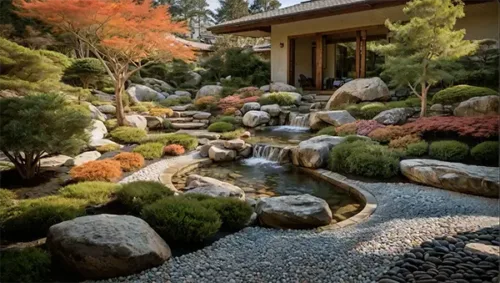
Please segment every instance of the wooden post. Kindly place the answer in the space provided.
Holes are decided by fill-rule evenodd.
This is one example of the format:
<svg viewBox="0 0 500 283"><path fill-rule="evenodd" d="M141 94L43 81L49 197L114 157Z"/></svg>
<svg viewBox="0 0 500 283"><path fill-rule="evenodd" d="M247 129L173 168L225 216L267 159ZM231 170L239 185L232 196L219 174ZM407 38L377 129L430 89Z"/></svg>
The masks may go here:
<svg viewBox="0 0 500 283"><path fill-rule="evenodd" d="M357 31L356 34L356 40L355 59L356 77L356 78L360 78L361 77L360 66L360 50L361 44L360 31Z"/></svg>
<svg viewBox="0 0 500 283"><path fill-rule="evenodd" d="M367 32L366 30L362 30L361 33L361 53L360 72L360 76L361 78L365 78L366 76L366 49L367 45L366 41L367 37Z"/></svg>
<svg viewBox="0 0 500 283"><path fill-rule="evenodd" d="M315 77L315 85L316 89L320 90L322 89L323 73L323 37L321 34L317 35L316 36L316 63L315 72L316 70Z"/></svg>
<svg viewBox="0 0 500 283"><path fill-rule="evenodd" d="M295 39L291 38L288 41L288 68L288 84L294 86L295 84Z"/></svg>

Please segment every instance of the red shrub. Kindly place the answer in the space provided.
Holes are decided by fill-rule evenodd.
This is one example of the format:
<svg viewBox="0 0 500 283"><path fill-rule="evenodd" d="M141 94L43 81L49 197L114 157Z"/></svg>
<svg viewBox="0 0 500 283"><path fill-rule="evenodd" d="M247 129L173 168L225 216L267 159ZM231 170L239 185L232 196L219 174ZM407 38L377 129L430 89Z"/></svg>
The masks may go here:
<svg viewBox="0 0 500 283"><path fill-rule="evenodd" d="M115 181L121 177L122 173L120 165L120 162L113 160L98 160L94 161L90 161L78 166L73 167L70 171L70 174L73 179L77 181Z"/></svg>
<svg viewBox="0 0 500 283"><path fill-rule="evenodd" d="M181 155L185 153L185 150L183 146L176 144L172 144L164 147L164 152L166 155L175 156Z"/></svg>
<svg viewBox="0 0 500 283"><path fill-rule="evenodd" d="M499 120L500 116L461 117L449 116L447 117L426 117L420 118L413 122L404 125L403 128L409 133L421 134L430 133L453 133L465 137L486 138L498 136L499 126Z"/></svg>
<svg viewBox="0 0 500 283"><path fill-rule="evenodd" d="M388 127L380 128L376 129L369 133L368 136L369 137L374 140L379 142L386 143L387 143L394 139L404 136L408 134L406 130L403 127L399 126L386 126Z"/></svg>
<svg viewBox="0 0 500 283"><path fill-rule="evenodd" d="M124 171L133 171L140 168L144 166L145 162L144 158L141 154L137 153L127 152L122 152L113 157L113 160L120 162L121 169Z"/></svg>
<svg viewBox="0 0 500 283"><path fill-rule="evenodd" d="M245 103L252 102L257 102L259 101L259 97L257 96L253 96L249 97L243 98L243 102Z"/></svg>
<svg viewBox="0 0 500 283"><path fill-rule="evenodd" d="M358 120L357 130L357 134L360 135L366 136L374 130L379 128L383 128L386 127L382 124L381 124L374 120L360 120L359 122Z"/></svg>
<svg viewBox="0 0 500 283"><path fill-rule="evenodd" d="M228 107L230 108L226 108L223 112L223 115L234 115L235 113L238 109L234 107Z"/></svg>
<svg viewBox="0 0 500 283"><path fill-rule="evenodd" d="M233 108L240 109L243 105L245 103L242 98L241 98L237 95L231 95L233 96L228 96L224 98L223 98L219 101L218 106L221 110L225 111L226 110L229 108Z"/></svg>

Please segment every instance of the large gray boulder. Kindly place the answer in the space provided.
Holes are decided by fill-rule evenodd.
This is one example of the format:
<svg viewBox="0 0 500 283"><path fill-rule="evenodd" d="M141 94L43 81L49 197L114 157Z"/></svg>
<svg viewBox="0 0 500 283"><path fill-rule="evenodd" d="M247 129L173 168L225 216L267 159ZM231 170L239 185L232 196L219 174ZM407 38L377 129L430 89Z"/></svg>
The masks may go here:
<svg viewBox="0 0 500 283"><path fill-rule="evenodd" d="M269 227L287 229L296 229L313 228L330 224L332 220L332 213L326 201L320 198L307 194L302 195L284 196L263 198L258 201L255 210L260 224Z"/></svg>
<svg viewBox="0 0 500 283"><path fill-rule="evenodd" d="M294 92L297 90L296 87L289 85L285 83L277 82L276 82L269 85L265 85L259 88L263 91L266 92Z"/></svg>
<svg viewBox="0 0 500 283"><path fill-rule="evenodd" d="M91 113L91 118L97 120L102 121L102 122L106 121L107 117L107 116L100 111L97 107L89 103L88 102L88 107Z"/></svg>
<svg viewBox="0 0 500 283"><path fill-rule="evenodd" d="M250 111L255 110L260 110L261 106L258 102L248 102L244 104L241 109L241 112L244 114Z"/></svg>
<svg viewBox="0 0 500 283"><path fill-rule="evenodd" d="M256 127L260 125L268 123L270 120L270 116L267 112L261 111L255 111L253 110L246 113L245 114L242 121L245 126L250 127Z"/></svg>
<svg viewBox="0 0 500 283"><path fill-rule="evenodd" d="M292 149L292 163L297 166L301 166L309 168L321 168L327 166L328 157L330 150L335 146L344 141L343 137L323 135L317 136L305 141L300 142L298 146Z"/></svg>
<svg viewBox="0 0 500 283"><path fill-rule="evenodd" d="M92 216L86 216L63 222L50 227L46 242L54 262L70 271L74 272L87 279L101 279L129 275L160 265L171 256L170 248L160 236L142 219L126 215L112 215L103 214Z"/></svg>
<svg viewBox="0 0 500 283"><path fill-rule="evenodd" d="M116 107L113 105L107 104L109 105L101 105L96 108L100 110L99 111L105 114L110 114L114 115L116 112Z"/></svg>
<svg viewBox="0 0 500 283"><path fill-rule="evenodd" d="M108 132L107 129L102 121L98 120L92 120L90 127L87 130L90 136L90 140L97 140L102 139L106 136Z"/></svg>
<svg viewBox="0 0 500 283"><path fill-rule="evenodd" d="M158 129L163 128L164 118L156 116L144 116L147 122L147 128L150 129Z"/></svg>
<svg viewBox="0 0 500 283"><path fill-rule="evenodd" d="M400 162L400 169L403 174L412 181L435 187L458 192L488 197L498 198L500 193L499 174L498 167L491 167L479 166L425 159L408 159Z"/></svg>
<svg viewBox="0 0 500 283"><path fill-rule="evenodd" d="M274 104L270 105L265 105L261 107L261 111L267 112L272 117L278 117L281 111L280 106L277 104Z"/></svg>
<svg viewBox="0 0 500 283"><path fill-rule="evenodd" d="M129 126L134 127L145 130L147 127L147 119L144 117L140 115L128 115L124 117Z"/></svg>
<svg viewBox="0 0 500 283"><path fill-rule="evenodd" d="M136 84L131 86L126 90L132 102L135 104L145 101L160 101L166 98L164 95L157 91L147 86L143 85Z"/></svg>
<svg viewBox="0 0 500 283"><path fill-rule="evenodd" d="M212 160L216 162L229 161L231 161L235 159L237 155L235 150L220 148L222 147L213 146L209 148L208 153L208 157Z"/></svg>
<svg viewBox="0 0 500 283"><path fill-rule="evenodd" d="M166 92L171 91L174 89L172 86L165 82L161 80L153 78L144 78L143 81L148 87L155 89L162 92Z"/></svg>
<svg viewBox="0 0 500 283"><path fill-rule="evenodd" d="M366 101L388 101L391 97L389 90L386 84L378 77L373 77L375 78L357 79L353 80L343 85L338 89L334 93L328 101L325 109L328 110L333 106L351 103L356 103Z"/></svg>
<svg viewBox="0 0 500 283"><path fill-rule="evenodd" d="M500 97L497 95L490 95L492 96L474 97L460 103L454 110L454 115L463 117L464 116L476 116L493 115L497 115L498 113L500 102Z"/></svg>
<svg viewBox="0 0 500 283"><path fill-rule="evenodd" d="M320 129L325 126L331 125L335 126L339 126L348 123L355 122L356 120L348 111L344 110L340 110L336 111L324 111L314 112L310 114L309 119L309 125L311 129L316 130Z"/></svg>
<svg viewBox="0 0 500 283"><path fill-rule="evenodd" d="M194 87L198 86L201 82L202 80L202 76L199 74L193 71L189 71L186 75L186 80L184 83L184 85Z"/></svg>
<svg viewBox="0 0 500 283"><path fill-rule="evenodd" d="M186 97L191 98L191 94L190 92L181 90L176 90L178 91L175 91L174 95L175 95L179 97Z"/></svg>
<svg viewBox="0 0 500 283"><path fill-rule="evenodd" d="M230 197L245 200L245 195L244 191L240 188L234 185L224 182L218 180L213 178L200 176L200 175L193 174L188 176L186 180L186 186L183 191L187 194L193 194L191 193L208 195L214 197Z"/></svg>
<svg viewBox="0 0 500 283"><path fill-rule="evenodd" d="M411 108L393 108L395 109L391 109L383 111L373 118L373 120L385 125L400 125L405 123L409 117L414 116L412 115L416 112Z"/></svg>
<svg viewBox="0 0 500 283"><path fill-rule="evenodd" d="M221 94L222 94L223 87L222 86L212 85L205 85L207 86L203 86L197 93L195 98L197 99L202 97L209 96L217 96Z"/></svg>

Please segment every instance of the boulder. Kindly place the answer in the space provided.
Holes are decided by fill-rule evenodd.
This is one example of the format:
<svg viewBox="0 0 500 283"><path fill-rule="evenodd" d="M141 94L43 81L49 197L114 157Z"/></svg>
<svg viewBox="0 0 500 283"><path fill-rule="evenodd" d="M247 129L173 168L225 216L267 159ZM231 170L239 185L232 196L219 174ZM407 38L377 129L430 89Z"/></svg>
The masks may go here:
<svg viewBox="0 0 500 283"><path fill-rule="evenodd" d="M194 105L192 104L187 104L185 105L180 105L169 107L174 111L186 111L190 109L193 109Z"/></svg>
<svg viewBox="0 0 500 283"><path fill-rule="evenodd" d="M186 186L184 189L186 194L194 193L208 195L214 197L230 197L245 200L245 195L244 191L240 188L231 184L224 182L218 180L213 178L200 176L200 175L193 174L188 176L186 180Z"/></svg>
<svg viewBox="0 0 500 283"><path fill-rule="evenodd" d="M143 82L152 88L157 88L161 90L162 91L167 92L173 90L174 88L167 83L161 80L153 78L143 78Z"/></svg>
<svg viewBox="0 0 500 283"><path fill-rule="evenodd" d="M126 121L129 125L129 126L134 127L141 129L146 129L147 127L147 121L145 117L140 115L128 115L124 117Z"/></svg>
<svg viewBox="0 0 500 283"><path fill-rule="evenodd" d="M91 113L91 118L97 120L104 122L107 119L106 115L101 112L98 108L93 105L89 103L88 102L88 106Z"/></svg>
<svg viewBox="0 0 500 283"><path fill-rule="evenodd" d="M300 105L302 97L301 94L294 92L282 92L289 95L294 98L294 104L296 105ZM272 94L271 92L267 92L269 93L265 93L260 97L265 98L266 98Z"/></svg>
<svg viewBox="0 0 500 283"><path fill-rule="evenodd" d="M497 115L500 103L500 97L497 95L492 95L490 96L474 97L460 103L454 110L454 115L463 117L464 116L474 116L493 115Z"/></svg>
<svg viewBox="0 0 500 283"><path fill-rule="evenodd" d="M212 85L205 85L207 86L203 86L197 93L195 98L197 99L202 97L209 96L217 96L222 94L223 87L222 86Z"/></svg>
<svg viewBox="0 0 500 283"><path fill-rule="evenodd" d="M214 146L212 146L208 151L208 155L210 159L217 162L224 161L231 161L235 159L236 157L236 151L234 150L225 149Z"/></svg>
<svg viewBox="0 0 500 283"><path fill-rule="evenodd" d="M199 74L193 71L189 71L186 75L186 80L184 83L184 85L195 87L199 85L200 84L202 80L202 76Z"/></svg>
<svg viewBox="0 0 500 283"><path fill-rule="evenodd" d="M92 120L92 122L90 128L86 130L88 132L90 136L90 140L97 140L102 139L106 136L108 132L107 129L102 121L98 120Z"/></svg>
<svg viewBox="0 0 500 283"><path fill-rule="evenodd" d="M302 195L297 195L273 197L260 199L256 206L255 212L256 211L260 224L274 228L291 229L300 229L313 228L330 224L332 220L332 213L326 201L320 198L307 194Z"/></svg>
<svg viewBox="0 0 500 283"><path fill-rule="evenodd" d="M231 140L228 140L224 142L224 147L227 149L241 150L245 145L245 141L244 141L240 139L235 139Z"/></svg>
<svg viewBox="0 0 500 283"><path fill-rule="evenodd" d="M356 103L366 101L385 101L390 100L391 96L388 88L386 84L378 77L373 78L357 79L348 82L343 85L338 89L333 94L328 101L325 109L329 110L333 106L351 103Z"/></svg>
<svg viewBox="0 0 500 283"><path fill-rule="evenodd" d="M240 136L240 138L245 138L243 139L249 138L251 137L251 133L248 131L243 132Z"/></svg>
<svg viewBox="0 0 500 283"><path fill-rule="evenodd" d="M436 111L440 112L444 111L444 106L441 104L434 104L430 106L429 110L432 111Z"/></svg>
<svg viewBox="0 0 500 283"><path fill-rule="evenodd" d="M262 91L267 92L295 92L296 90L297 89L293 86L284 83L278 82L276 82L269 85L265 85L260 88Z"/></svg>
<svg viewBox="0 0 500 283"><path fill-rule="evenodd" d="M208 119L210 118L212 114L208 112L199 112L195 113L192 117L195 119L203 120L204 119Z"/></svg>
<svg viewBox="0 0 500 283"><path fill-rule="evenodd" d="M309 119L309 124L310 128L314 130L318 130L325 126L329 125L338 126L348 123L355 122L356 120L348 111L344 110L339 110L337 111L326 111L314 112L310 114Z"/></svg>
<svg viewBox="0 0 500 283"><path fill-rule="evenodd" d="M256 127L260 125L265 124L270 121L270 116L267 112L261 111L252 111L254 110L247 112L243 117L243 124L248 127Z"/></svg>
<svg viewBox="0 0 500 283"><path fill-rule="evenodd" d="M94 139L96 140L91 140L89 144L89 147L93 149L97 147L109 144L115 144L120 145L108 139ZM120 147L122 147L121 144Z"/></svg>
<svg viewBox="0 0 500 283"><path fill-rule="evenodd" d="M113 114L113 116L116 112L116 107L112 105L101 105L96 108L101 112L105 114Z"/></svg>
<svg viewBox="0 0 500 283"><path fill-rule="evenodd" d="M241 109L241 112L244 114L250 111L255 110L259 111L261 107L259 103L257 102L246 102Z"/></svg>
<svg viewBox="0 0 500 283"><path fill-rule="evenodd" d="M115 98L113 94L109 94L98 90L97 89L93 89L92 88L91 93L101 101L108 101L110 102L115 101Z"/></svg>
<svg viewBox="0 0 500 283"><path fill-rule="evenodd" d="M176 91L175 91L174 95L175 95L179 97L186 97L191 98L191 93L187 91L178 90Z"/></svg>
<svg viewBox="0 0 500 283"><path fill-rule="evenodd" d="M260 108L260 110L268 113L272 117L278 117L281 111L281 110L278 104L274 104L270 105L265 105Z"/></svg>
<svg viewBox="0 0 500 283"><path fill-rule="evenodd" d="M54 262L71 272L74 272L87 279L101 279L129 275L160 265L172 256L169 247L161 237L142 219L126 215L116 215L100 214L102 215L86 216L59 223L50 227L46 242Z"/></svg>
<svg viewBox="0 0 500 283"><path fill-rule="evenodd" d="M87 151L89 152L84 152L78 155L72 159L70 159L64 164L67 166L78 166L83 164L87 162L97 160L101 155L102 154L97 151Z"/></svg>
<svg viewBox="0 0 500 283"><path fill-rule="evenodd" d="M342 142L345 138L336 136L320 135L322 136L317 136L299 143L298 147L292 149L292 162L294 165L301 166L309 168L319 168L323 167L327 165L328 157L330 150L335 146Z"/></svg>
<svg viewBox="0 0 500 283"><path fill-rule="evenodd" d="M498 198L500 191L500 178L498 172L498 167L490 167L470 165L427 159L408 159L400 162L400 169L403 174L412 181L435 187L458 192L494 198Z"/></svg>
<svg viewBox="0 0 500 283"><path fill-rule="evenodd" d="M139 103L143 101L159 101L165 99L165 96L151 88L147 86L143 85L136 84L131 86L126 90L132 102L135 104Z"/></svg>
<svg viewBox="0 0 500 283"><path fill-rule="evenodd" d="M248 156L249 158L252 153L253 148L252 147L250 144L244 144L242 148L238 150L238 155L247 158Z"/></svg>
<svg viewBox="0 0 500 283"><path fill-rule="evenodd" d="M162 117L154 116L144 116L147 122L147 128L150 129L158 129L163 128L163 124L164 120Z"/></svg>
<svg viewBox="0 0 500 283"><path fill-rule="evenodd" d="M414 109L410 108L393 108L395 109L391 109L383 111L374 117L373 120L385 125L400 125L405 123L409 117L413 116L414 112L415 113Z"/></svg>
<svg viewBox="0 0 500 283"><path fill-rule="evenodd" d="M42 158L40 160L40 167L47 168L59 167L66 164L68 162L73 159L72 157L64 155L55 155L57 156L53 156Z"/></svg>

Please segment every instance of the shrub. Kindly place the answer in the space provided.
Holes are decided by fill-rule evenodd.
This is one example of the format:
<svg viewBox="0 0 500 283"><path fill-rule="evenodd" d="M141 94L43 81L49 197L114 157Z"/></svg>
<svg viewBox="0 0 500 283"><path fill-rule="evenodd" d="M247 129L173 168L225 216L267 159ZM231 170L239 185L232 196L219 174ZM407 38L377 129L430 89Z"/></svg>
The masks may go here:
<svg viewBox="0 0 500 283"><path fill-rule="evenodd" d="M105 182L93 181L88 182L83 182L75 184L69 185L59 190L59 194L66 198L71 198L84 200L88 202L88 204L95 205L102 204L108 202L113 194L117 191L118 185L113 183Z"/></svg>
<svg viewBox="0 0 500 283"><path fill-rule="evenodd" d="M365 119L372 119L377 115L383 111L387 110L387 108L384 104L379 102L374 102L376 103L371 103L361 106L360 110L361 112L362 117Z"/></svg>
<svg viewBox="0 0 500 283"><path fill-rule="evenodd" d="M243 128L239 128L233 131L222 133L220 139L226 140L230 140L239 138L245 131L245 129Z"/></svg>
<svg viewBox="0 0 500 283"><path fill-rule="evenodd" d="M239 95L241 98L256 97L260 97L264 92L258 88L256 87L247 87L239 89L238 89L235 94Z"/></svg>
<svg viewBox="0 0 500 283"><path fill-rule="evenodd" d="M117 119L109 119L105 121L104 124L107 127L105 128L109 131L111 131L119 126L118 125Z"/></svg>
<svg viewBox="0 0 500 283"><path fill-rule="evenodd" d="M365 136L353 135L347 135L349 136L345 136L345 138L343 142L351 143L357 141L367 141L367 142L371 141L371 139Z"/></svg>
<svg viewBox="0 0 500 283"><path fill-rule="evenodd" d="M225 97L233 95L237 89L237 87L226 86L225 87L223 83L222 93L221 91L221 97Z"/></svg>
<svg viewBox="0 0 500 283"><path fill-rule="evenodd" d="M27 247L29 248L17 249L13 249L2 251L0 254L0 262L2 263L0 266L0 281L5 282L46 282L50 281L51 265L51 259L49 254L45 251L39 248Z"/></svg>
<svg viewBox="0 0 500 283"><path fill-rule="evenodd" d="M359 120L357 124L357 129L356 131L357 135L367 136L370 133L374 130L380 128L384 128L385 126L381 124L376 121L372 120Z"/></svg>
<svg viewBox="0 0 500 283"><path fill-rule="evenodd" d="M164 119L163 122L163 128L167 130L172 130L174 129L173 126L172 122L170 120Z"/></svg>
<svg viewBox="0 0 500 283"><path fill-rule="evenodd" d="M159 104L165 107L169 107L174 106L187 104L192 102L192 99L189 97L185 96L181 96L181 97L173 99L165 99L159 102Z"/></svg>
<svg viewBox="0 0 500 283"><path fill-rule="evenodd" d="M130 109L135 112L141 113L149 111L147 110L149 109L145 106L143 105L133 105L135 106L130 106Z"/></svg>
<svg viewBox="0 0 500 283"><path fill-rule="evenodd" d="M403 127L399 126L386 126L388 127L380 128L376 129L367 136L374 140L383 143L387 143L394 139L398 138L408 134L408 133Z"/></svg>
<svg viewBox="0 0 500 283"><path fill-rule="evenodd" d="M408 133L423 134L453 134L465 137L486 138L497 137L499 129L498 121L499 117L495 116L462 117L456 117L452 116L446 117L439 117L426 117L420 118L413 122L403 125L404 130Z"/></svg>
<svg viewBox="0 0 500 283"><path fill-rule="evenodd" d="M317 136L324 135L336 136L337 135L336 130L337 129L333 126L329 126L319 130L316 134Z"/></svg>
<svg viewBox="0 0 500 283"><path fill-rule="evenodd" d="M239 109L246 103L251 102L255 102L259 101L259 97L257 96L253 96L244 98L238 95L232 95L221 99L218 104L218 107L225 112L226 111L231 108Z"/></svg>
<svg viewBox="0 0 500 283"><path fill-rule="evenodd" d="M207 111L211 111L217 109L217 98L213 96L204 96L206 97L202 97L195 100L194 105L197 110Z"/></svg>
<svg viewBox="0 0 500 283"><path fill-rule="evenodd" d="M473 97L485 96L494 95L498 95L498 93L491 89L483 87L479 87L466 85L457 85L442 90L438 92L433 96L432 101L433 103L446 104L446 105L458 103L469 99Z"/></svg>
<svg viewBox="0 0 500 283"><path fill-rule="evenodd" d="M110 132L111 137L119 142L130 143L139 143L139 141L147 136L147 134L145 130L139 129L138 128L122 126L115 129Z"/></svg>
<svg viewBox="0 0 500 283"><path fill-rule="evenodd" d="M19 201L18 204L8 208L3 212L0 228L4 239L20 241L29 241L41 238L46 236L50 226L54 225L63 221L70 220L85 214L85 206L87 202L83 200L66 198L59 196L49 196L40 198Z"/></svg>
<svg viewBox="0 0 500 283"><path fill-rule="evenodd" d="M133 151L134 152L141 154L145 159L150 159L161 158L163 155L163 147L164 147L162 143L152 142L148 143L142 144L134 148Z"/></svg>
<svg viewBox="0 0 500 283"><path fill-rule="evenodd" d="M261 97L258 102L262 105L277 104L281 106L285 106L292 105L295 103L295 98L291 95L285 92L279 92L275 93L271 93L265 97Z"/></svg>
<svg viewBox="0 0 500 283"><path fill-rule="evenodd" d="M428 143L424 141L419 141L421 142L412 143L407 145L406 150L405 152L406 156L418 157L422 156L426 154L428 150Z"/></svg>
<svg viewBox="0 0 500 283"><path fill-rule="evenodd" d="M103 145L96 147L96 150L101 153L111 152L112 151L116 151L120 149L120 145L116 144L106 144L104 145Z"/></svg>
<svg viewBox="0 0 500 283"><path fill-rule="evenodd" d="M237 231L245 227L249 220L253 212L252 208L247 202L232 198L213 198L202 201L201 204L206 207L215 210L220 216L222 223L221 229L227 231Z"/></svg>
<svg viewBox="0 0 500 283"><path fill-rule="evenodd" d="M405 135L407 136L400 137L390 141L389 146L391 148L397 148L404 149L410 144L417 143L423 140L417 135Z"/></svg>
<svg viewBox="0 0 500 283"><path fill-rule="evenodd" d="M199 201L176 197L162 199L144 208L141 213L141 217L163 238L168 242L194 243L201 242L206 239L213 236L218 231L221 226L221 221L219 215L215 210L204 207L200 205Z"/></svg>
<svg viewBox="0 0 500 283"><path fill-rule="evenodd" d="M121 152L113 157L113 160L119 161L121 169L126 172L130 171L134 171L143 167L145 163L144 157L140 154L139 153Z"/></svg>
<svg viewBox="0 0 500 283"><path fill-rule="evenodd" d="M16 194L13 192L9 190L5 189L0 189L0 207L6 207L11 206L15 204Z"/></svg>
<svg viewBox="0 0 500 283"><path fill-rule="evenodd" d="M222 133L232 131L234 128L233 124L225 122L215 122L208 127L208 131L211 132L215 132Z"/></svg>
<svg viewBox="0 0 500 283"><path fill-rule="evenodd" d="M100 76L104 75L105 71L103 66L101 62L97 59L93 58L83 58L74 60L70 66L65 70L62 80L67 83L74 81L75 78L77 78L79 82L76 86L81 86L88 89L91 84L95 84L99 79Z"/></svg>
<svg viewBox="0 0 500 283"><path fill-rule="evenodd" d="M358 123L356 122L352 122L340 126L336 128L337 135L339 136L356 135L358 126Z"/></svg>
<svg viewBox="0 0 500 283"><path fill-rule="evenodd" d="M369 141L356 141L352 143L344 142L336 146L331 150L329 160L329 168L333 171L348 173L368 177L376 177L389 178L398 174L399 170L399 157L397 153L393 152L386 147Z"/></svg>
<svg viewBox="0 0 500 283"><path fill-rule="evenodd" d="M96 160L94 161L90 161L78 166L73 167L70 171L70 174L73 179L77 181L106 181L110 182L114 181L118 179L122 176L122 172L120 166L120 162L112 160Z"/></svg>
<svg viewBox="0 0 500 283"><path fill-rule="evenodd" d="M487 141L479 144L475 146L471 149L471 156L482 165L487 165L498 166L499 160L499 148L500 144L496 141Z"/></svg>
<svg viewBox="0 0 500 283"><path fill-rule="evenodd" d="M429 155L433 158L440 160L447 161L452 161L456 162L463 161L468 155L469 151L469 147L465 144L461 142L451 140L449 141L438 141L430 143L429 151Z"/></svg>
<svg viewBox="0 0 500 283"><path fill-rule="evenodd" d="M185 148L180 145L176 144L172 144L164 147L164 153L167 155L173 156L177 156L181 155L185 153Z"/></svg>
<svg viewBox="0 0 500 283"><path fill-rule="evenodd" d="M165 134L151 135L141 141L141 143L156 142L162 143L163 145L178 144L183 146L187 150L194 150L198 145L198 139L188 134L180 134L173 133L169 134Z"/></svg>
<svg viewBox="0 0 500 283"><path fill-rule="evenodd" d="M217 116L216 122L222 122L229 123L234 125L239 124L239 123L235 117L233 116L219 116L218 118Z"/></svg>
<svg viewBox="0 0 500 283"><path fill-rule="evenodd" d="M230 108L226 108L223 112L223 115L234 115L238 109L234 107L228 107Z"/></svg>
<svg viewBox="0 0 500 283"><path fill-rule="evenodd" d="M138 214L144 206L151 204L160 199L168 196L172 196L174 194L171 190L161 183L152 181L135 181L123 185L117 192L117 197L118 201L124 205L128 210L136 214Z"/></svg>
<svg viewBox="0 0 500 283"><path fill-rule="evenodd" d="M152 108L149 110L149 114L152 116L163 117L171 117L173 114L173 110L169 108Z"/></svg>

